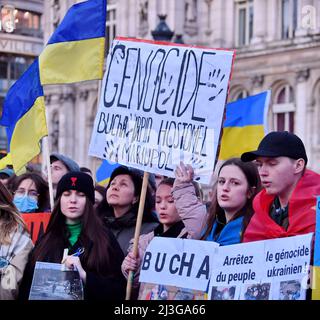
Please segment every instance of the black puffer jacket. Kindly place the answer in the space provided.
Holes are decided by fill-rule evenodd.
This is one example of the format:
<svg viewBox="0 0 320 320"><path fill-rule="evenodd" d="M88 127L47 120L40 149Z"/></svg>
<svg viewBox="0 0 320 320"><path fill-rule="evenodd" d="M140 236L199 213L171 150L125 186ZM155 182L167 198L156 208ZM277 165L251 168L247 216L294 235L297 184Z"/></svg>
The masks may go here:
<svg viewBox="0 0 320 320"><path fill-rule="evenodd" d="M87 274L86 283L84 287L84 300L125 300L126 280L121 272L121 264L124 258L122 251L116 240L111 232L105 228L111 243L111 247L113 250L112 254L109 253L113 260L110 269L105 268L103 273L103 275L97 273L96 270L90 270L87 265L85 255L79 257L83 268ZM20 289L19 300L27 300L29 296L35 266L32 262L33 252L32 250L29 257L29 261L26 267ZM64 248L57 248L54 252L50 253L42 262L61 263L63 256L63 249L69 247L70 243L65 243ZM78 240L69 250L68 254L70 255L76 252L78 248L82 247L81 238L81 234ZM85 251L90 252L90 248ZM40 239L38 243L42 240Z"/></svg>
<svg viewBox="0 0 320 320"><path fill-rule="evenodd" d="M137 218L135 213L129 212L118 218L113 217L109 216L105 216L103 220L106 226L110 229L117 240L121 248L124 255L127 255L130 240L134 237L135 227ZM140 234L146 234L154 230L160 223L154 222L142 222ZM156 221L156 219L153 220Z"/></svg>

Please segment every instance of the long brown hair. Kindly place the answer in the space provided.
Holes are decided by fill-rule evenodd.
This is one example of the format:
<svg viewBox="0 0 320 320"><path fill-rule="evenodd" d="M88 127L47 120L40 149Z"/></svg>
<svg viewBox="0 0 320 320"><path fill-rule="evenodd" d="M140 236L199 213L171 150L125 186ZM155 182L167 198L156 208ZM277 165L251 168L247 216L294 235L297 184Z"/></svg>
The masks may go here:
<svg viewBox="0 0 320 320"><path fill-rule="evenodd" d="M89 271L93 271L101 275L110 275L117 272L114 267L112 259L117 259L117 254L115 252L115 248L111 246L110 235L105 228L95 212L92 203L86 195L86 204L82 216L80 217L82 228L79 238L79 240L84 248L84 252L80 259L81 261L85 263ZM66 219L61 210L60 201L61 203L61 196L56 200L47 229L44 235L35 247L31 261L33 265L37 261L47 261L59 263L61 262L64 247L68 244L68 239L70 235L66 225Z"/></svg>
<svg viewBox="0 0 320 320"><path fill-rule="evenodd" d="M19 212L13 203L13 197L4 185L0 181L0 244L9 245L11 241L10 234L16 230L20 225L26 230L25 224Z"/></svg>
<svg viewBox="0 0 320 320"><path fill-rule="evenodd" d="M259 192L261 188L261 184L259 174L257 168L255 164L251 162L242 162L240 158L230 158L223 163L219 169L218 174L218 178L223 167L230 165L235 165L242 171L245 176L248 183L249 189L251 196L247 201L244 207L238 212L233 216L232 220L236 219L241 216L244 216L243 223L241 233L241 242L245 230L250 221L253 214L252 202L255 195ZM208 217L206 227L204 234L201 239L205 239L209 236L212 231L213 226L217 216L225 216L224 210L219 206L217 199L217 180L213 186L212 199L211 204L209 208Z"/></svg>

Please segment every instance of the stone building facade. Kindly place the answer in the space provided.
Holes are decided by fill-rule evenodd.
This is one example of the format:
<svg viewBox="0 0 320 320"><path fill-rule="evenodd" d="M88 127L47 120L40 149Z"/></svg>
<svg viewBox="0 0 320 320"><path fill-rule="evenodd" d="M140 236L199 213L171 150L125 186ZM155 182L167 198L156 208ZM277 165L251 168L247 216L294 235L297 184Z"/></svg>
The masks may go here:
<svg viewBox="0 0 320 320"><path fill-rule="evenodd" d="M115 36L134 37L148 39L152 39L151 31L155 29L159 21L158 14L167 14L166 22L175 35L172 41L182 40L187 44L206 46L214 48L236 48L236 56L230 88L229 102L271 88L272 92L269 114L269 130L289 130L299 135L305 143L309 157L309 166L320 173L320 135L318 131L320 120L320 2L316 0L109 0L107 11L107 42L110 43ZM101 160L88 157L88 147L97 106L99 81L45 88L47 110L48 108L51 150L60 152L70 156L82 165L95 169ZM44 13L43 17L44 39L46 41L67 10L76 1L70 0L44 0ZM24 3L40 1L24 1Z"/></svg>

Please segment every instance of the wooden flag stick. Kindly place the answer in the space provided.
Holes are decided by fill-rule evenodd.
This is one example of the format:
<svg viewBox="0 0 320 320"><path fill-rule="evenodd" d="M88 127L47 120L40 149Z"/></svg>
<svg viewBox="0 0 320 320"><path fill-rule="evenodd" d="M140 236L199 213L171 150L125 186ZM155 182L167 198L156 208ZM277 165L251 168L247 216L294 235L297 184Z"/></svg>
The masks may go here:
<svg viewBox="0 0 320 320"><path fill-rule="evenodd" d="M142 188L140 197L139 206L136 224L135 231L133 247L133 254L136 258L138 255L138 245L141 227L145 203L146 194L148 185L149 174L148 172L144 172ZM133 271L130 271L129 274L127 281L126 296L126 300L130 300L134 273Z"/></svg>

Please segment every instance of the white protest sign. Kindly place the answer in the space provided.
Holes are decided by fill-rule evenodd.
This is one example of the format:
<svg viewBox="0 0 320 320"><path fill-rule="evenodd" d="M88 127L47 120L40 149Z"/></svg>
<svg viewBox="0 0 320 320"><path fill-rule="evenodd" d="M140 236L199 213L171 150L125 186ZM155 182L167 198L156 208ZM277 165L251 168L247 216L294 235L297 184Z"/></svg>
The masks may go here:
<svg viewBox="0 0 320 320"><path fill-rule="evenodd" d="M239 296L240 292L239 290L236 291L238 284L255 283L261 279L262 275L261 273L264 267L263 253L264 247L264 242L262 241L249 243L233 245L221 247L217 250L217 254L214 258L212 273L210 283L210 289L208 293L210 299L216 299L215 295L219 295L220 292L228 292L229 296L231 296L230 292L232 292L234 297Z"/></svg>
<svg viewBox="0 0 320 320"><path fill-rule="evenodd" d="M313 233L309 234L293 237L270 240L265 242L265 251L266 271L262 280L264 283L272 282L273 285L270 299L279 300L292 298L292 293L295 292L295 299L304 300L307 287L309 268L310 268L311 248L311 242Z"/></svg>
<svg viewBox="0 0 320 320"><path fill-rule="evenodd" d="M195 179L200 182L208 184L214 165L220 133L234 53L232 50L218 50L182 45L157 43L153 41L115 38L107 60L107 70L104 76L101 93L100 105L96 116L88 154L146 171L173 177L175 167L181 160L192 165L195 169Z"/></svg>
<svg viewBox="0 0 320 320"><path fill-rule="evenodd" d="M214 250L218 247L218 243L195 240L185 239L169 238L155 237L148 246L142 262L139 281L164 285L168 285L185 288L205 291L207 288L211 271L211 267Z"/></svg>
<svg viewBox="0 0 320 320"><path fill-rule="evenodd" d="M310 263L310 256L312 233L299 236L246 243L223 247L219 247L214 258L212 273L209 288L209 298L213 300L221 299L262 300L270 300L305 299Z"/></svg>

